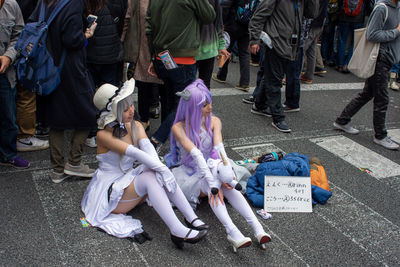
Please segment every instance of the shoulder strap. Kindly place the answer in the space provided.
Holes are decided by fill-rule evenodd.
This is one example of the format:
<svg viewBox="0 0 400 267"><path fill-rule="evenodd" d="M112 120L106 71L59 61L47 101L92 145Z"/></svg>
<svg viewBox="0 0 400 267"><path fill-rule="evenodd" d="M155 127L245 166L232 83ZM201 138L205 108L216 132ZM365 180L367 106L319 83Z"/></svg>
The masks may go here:
<svg viewBox="0 0 400 267"><path fill-rule="evenodd" d="M374 9L379 6L384 6L386 11L386 13L384 23L386 23L388 16L388 9L386 5L387 4L385 4L382 2L381 2L377 4Z"/></svg>
<svg viewBox="0 0 400 267"><path fill-rule="evenodd" d="M57 5L51 14L47 22L48 25L52 24L51 23L58 14L70 0L61 0Z"/></svg>

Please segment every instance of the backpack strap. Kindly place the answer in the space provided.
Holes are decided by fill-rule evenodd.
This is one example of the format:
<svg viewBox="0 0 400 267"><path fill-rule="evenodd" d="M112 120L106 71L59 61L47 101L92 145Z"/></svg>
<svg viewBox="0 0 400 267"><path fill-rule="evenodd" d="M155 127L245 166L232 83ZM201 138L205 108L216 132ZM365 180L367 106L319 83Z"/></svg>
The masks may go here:
<svg viewBox="0 0 400 267"><path fill-rule="evenodd" d="M52 12L48 20L47 21L47 25L50 25L51 23L55 18L58 14L70 0L61 0L57 5L53 11Z"/></svg>

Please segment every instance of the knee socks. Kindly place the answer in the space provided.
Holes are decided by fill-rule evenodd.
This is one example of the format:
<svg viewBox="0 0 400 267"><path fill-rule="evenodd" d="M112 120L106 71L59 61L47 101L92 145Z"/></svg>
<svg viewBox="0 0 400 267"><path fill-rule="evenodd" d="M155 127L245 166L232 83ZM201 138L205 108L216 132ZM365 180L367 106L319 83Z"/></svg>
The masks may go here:
<svg viewBox="0 0 400 267"><path fill-rule="evenodd" d="M171 234L180 237L185 237L190 229L184 226L179 220L173 210L171 206L167 195L163 188L159 184L156 179L154 172L147 171L141 174L135 178L134 183L136 192L140 196L147 194L150 201L152 205L161 218L163 220L170 230ZM195 237L199 232L193 229L188 237L191 238ZM177 198L177 202L181 202Z"/></svg>
<svg viewBox="0 0 400 267"><path fill-rule="evenodd" d="M174 193L168 192L166 192L166 193L168 197L171 201L182 213L188 222L192 222L193 220L197 218L197 216L190 205L180 187L178 185ZM200 220L195 220L197 221L193 222L193 226L199 226L205 223Z"/></svg>
<svg viewBox="0 0 400 267"><path fill-rule="evenodd" d="M262 226L253 212L251 208L246 200L242 194L238 191L234 189L230 190L223 188L223 193L224 195L235 210L237 210L246 220L253 229L255 236L256 236L265 232Z"/></svg>
<svg viewBox="0 0 400 267"><path fill-rule="evenodd" d="M211 205L210 203L210 206L214 213L225 228L227 233L233 240L238 241L244 238L243 234L242 234L232 221L228 213L225 205L222 205L220 201L219 201L217 206L215 205Z"/></svg>

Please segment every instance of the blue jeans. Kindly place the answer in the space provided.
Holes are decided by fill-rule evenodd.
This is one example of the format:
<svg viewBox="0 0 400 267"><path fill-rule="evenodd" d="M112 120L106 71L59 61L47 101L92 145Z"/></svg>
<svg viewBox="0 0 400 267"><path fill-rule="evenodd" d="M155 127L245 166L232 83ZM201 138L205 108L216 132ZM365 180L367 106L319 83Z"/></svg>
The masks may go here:
<svg viewBox="0 0 400 267"><path fill-rule="evenodd" d="M9 82L5 74L0 74L0 161L5 162L13 160L16 156L17 152L16 147L16 141L18 130L16 123L16 89L11 87Z"/></svg>
<svg viewBox="0 0 400 267"><path fill-rule="evenodd" d="M291 61L287 64L286 71L286 80L285 101L285 105L290 108L299 108L300 94L300 76L302 67L303 59L303 48L299 48L297 59L295 61Z"/></svg>
<svg viewBox="0 0 400 267"><path fill-rule="evenodd" d="M363 23L340 22L339 22L338 27L339 38L338 39L338 67L342 67L346 65L347 66L353 53L354 40L353 33L355 29L358 29L363 27ZM351 41L349 49L348 47L348 53L346 58L346 51L347 39L350 32L351 34Z"/></svg>
<svg viewBox="0 0 400 267"><path fill-rule="evenodd" d="M392 66L391 70L389 71L396 73L398 73L399 75L400 69L400 62Z"/></svg>
<svg viewBox="0 0 400 267"><path fill-rule="evenodd" d="M174 94L183 90L191 83L196 79L196 64L188 65L178 65L178 68L168 70L164 67L163 63L159 60L155 60L153 63L156 72L158 76L164 83L164 93L161 94L161 106L166 108L165 112L166 116L158 129L153 135L153 137L163 144L169 137L171 128L176 115L176 111L179 101L179 97Z"/></svg>

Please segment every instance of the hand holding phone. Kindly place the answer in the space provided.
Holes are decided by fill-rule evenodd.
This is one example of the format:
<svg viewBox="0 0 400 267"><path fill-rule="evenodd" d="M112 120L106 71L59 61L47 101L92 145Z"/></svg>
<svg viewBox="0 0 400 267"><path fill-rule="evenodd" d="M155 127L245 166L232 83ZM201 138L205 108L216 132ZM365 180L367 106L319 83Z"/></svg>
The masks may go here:
<svg viewBox="0 0 400 267"><path fill-rule="evenodd" d="M97 16L93 15L89 14L91 15L88 15L87 20L88 23L87 28L91 28L91 26L94 25L92 24L96 22L97 18Z"/></svg>

